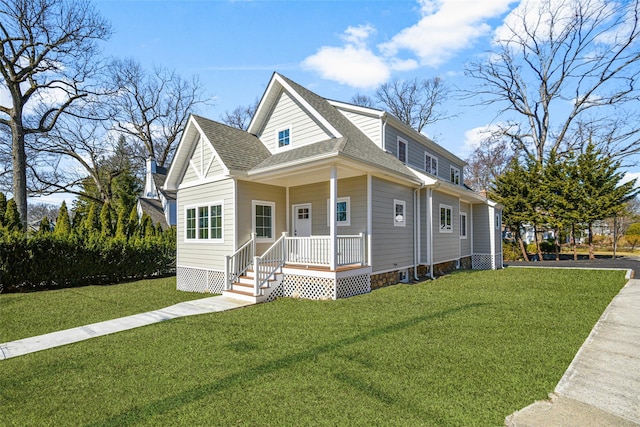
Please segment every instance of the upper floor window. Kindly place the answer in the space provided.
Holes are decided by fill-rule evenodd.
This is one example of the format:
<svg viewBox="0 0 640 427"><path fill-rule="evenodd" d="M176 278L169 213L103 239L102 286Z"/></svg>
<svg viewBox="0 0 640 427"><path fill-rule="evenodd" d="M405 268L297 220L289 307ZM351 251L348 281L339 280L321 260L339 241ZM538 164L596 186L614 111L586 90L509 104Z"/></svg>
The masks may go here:
<svg viewBox="0 0 640 427"><path fill-rule="evenodd" d="M406 163L407 161L407 142L399 138L398 137L397 144L397 152L398 158L401 162Z"/></svg>
<svg viewBox="0 0 640 427"><path fill-rule="evenodd" d="M457 185L461 184L460 183L460 169L451 166L450 171L450 176L451 182Z"/></svg>
<svg viewBox="0 0 640 427"><path fill-rule="evenodd" d="M215 202L205 205L187 207L185 210L185 239L197 241L222 241L223 237L223 204L221 200L220 202Z"/></svg>
<svg viewBox="0 0 640 427"><path fill-rule="evenodd" d="M291 129L290 128L286 128L277 132L278 142L278 147L285 147L290 145L290 133Z"/></svg>
<svg viewBox="0 0 640 427"><path fill-rule="evenodd" d="M439 175L438 174L438 158L430 154L425 152L425 171L435 176Z"/></svg>

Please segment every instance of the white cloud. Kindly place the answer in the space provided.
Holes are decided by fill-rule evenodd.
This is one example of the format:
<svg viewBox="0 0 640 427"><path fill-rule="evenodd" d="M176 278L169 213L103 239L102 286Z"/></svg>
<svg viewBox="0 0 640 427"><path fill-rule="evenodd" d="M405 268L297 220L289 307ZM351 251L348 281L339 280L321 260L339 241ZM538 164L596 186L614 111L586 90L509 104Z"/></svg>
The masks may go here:
<svg viewBox="0 0 640 427"><path fill-rule="evenodd" d="M345 42L345 46L339 47L326 46L319 49L317 53L306 58L302 63L303 67L317 71L323 78L336 81L357 88L369 88L374 87L387 80L390 75L391 65L367 47L366 41L376 30L370 24L356 27L348 27L342 38ZM397 67L407 67L407 63L398 63Z"/></svg>
<svg viewBox="0 0 640 427"><path fill-rule="evenodd" d="M348 27L342 36L344 46L323 46L314 54L303 60L302 66L319 73L323 78L336 81L357 88L371 88L387 81L393 71L403 72L413 70L421 66L430 66L435 67L445 62L461 50L468 47L479 37L490 33L492 28L486 21L507 12L509 5L517 0L487 0L472 2L465 0L417 0L420 7L421 18L416 24L404 29L387 41L376 46L377 51L369 47L368 42L377 30L370 24ZM403 58L399 55L401 51L406 52L414 57Z"/></svg>
<svg viewBox="0 0 640 427"><path fill-rule="evenodd" d="M473 150L479 146L482 141L486 139L494 132L498 131L500 127L500 124L496 123L494 124L490 124L470 129L466 131L464 135L465 137L463 147L460 154L464 157L470 154Z"/></svg>
<svg viewBox="0 0 640 427"><path fill-rule="evenodd" d="M621 181L621 183L625 183L634 180L632 179L636 179L636 187L640 187L640 171L636 172L625 172L625 173Z"/></svg>
<svg viewBox="0 0 640 427"><path fill-rule="evenodd" d="M470 46L477 38L487 34L491 31L491 27L485 21L508 11L508 6L515 0L488 0L472 2L464 0L442 0L438 1L422 0L421 5L422 18L413 26L406 28L396 35L389 41L379 45L380 50L387 56L395 56L401 50L408 50L418 57L422 65L435 67L445 62L459 51Z"/></svg>

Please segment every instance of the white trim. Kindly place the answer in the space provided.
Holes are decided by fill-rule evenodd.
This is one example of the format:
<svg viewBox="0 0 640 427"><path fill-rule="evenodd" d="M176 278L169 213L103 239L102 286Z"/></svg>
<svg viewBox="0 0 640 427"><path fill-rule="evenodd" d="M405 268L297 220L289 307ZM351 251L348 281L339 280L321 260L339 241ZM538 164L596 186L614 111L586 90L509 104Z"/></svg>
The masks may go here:
<svg viewBox="0 0 640 427"><path fill-rule="evenodd" d="M397 159L406 164L408 163L409 154L408 150L409 151L408 147L409 147L407 140L404 139L399 136L397 137L396 154ZM404 144L405 150L405 156L404 160L400 158L400 143Z"/></svg>
<svg viewBox="0 0 640 427"><path fill-rule="evenodd" d="M372 272L371 275L380 274L396 271L400 271L399 270L412 268L414 267L413 264L408 264L410 265L396 267L389 269Z"/></svg>
<svg viewBox="0 0 640 427"><path fill-rule="evenodd" d="M461 183L462 177L460 168L459 168L452 165L450 167L450 172L449 179L452 184L457 185L461 185ZM452 172L456 171L457 173L458 182L456 183L452 178Z"/></svg>
<svg viewBox="0 0 640 427"><path fill-rule="evenodd" d="M471 256L473 255L467 255L463 256L460 256L456 258L449 259L443 260L434 261L434 264L440 264L448 262L458 261L463 258L466 258Z"/></svg>
<svg viewBox="0 0 640 427"><path fill-rule="evenodd" d="M290 236L297 237L296 230L296 226L297 216L296 209L300 207L304 207L308 206L309 219L311 226L310 235L313 235L313 231L312 208L312 202L306 202L304 203L299 203L291 205L291 215L292 219L291 224L291 229L287 228L290 232Z"/></svg>
<svg viewBox="0 0 640 427"><path fill-rule="evenodd" d="M274 129L274 141L275 139L274 152L286 151L293 148L293 135L292 124L278 128ZM289 130L288 140L289 144L281 146L279 144L279 133Z"/></svg>
<svg viewBox="0 0 640 427"><path fill-rule="evenodd" d="M252 232L256 234L256 239L254 240L258 243L267 243L275 241L276 227L276 203L271 201L252 200L252 209L251 213L252 223ZM271 237L258 237L256 230L256 217L255 210L257 205L264 206L271 206Z"/></svg>
<svg viewBox="0 0 640 427"><path fill-rule="evenodd" d="M468 216L466 212L461 212L459 213L460 219L460 239L465 240L468 238L468 224L469 224L468 220ZM462 217L464 217L464 221L465 225L464 230L465 234L463 236L462 233Z"/></svg>
<svg viewBox="0 0 640 427"><path fill-rule="evenodd" d="M425 171L426 172L437 177L438 175L439 164L439 160L437 156L434 155L427 151L424 151L424 160L423 164ZM435 159L436 167L435 173L432 172L432 165L433 159ZM429 165L429 169L426 168L427 164L427 157L431 158L430 159Z"/></svg>
<svg viewBox="0 0 640 427"><path fill-rule="evenodd" d="M183 183L178 186L178 190L180 190L195 187L201 185L212 183L220 181L227 179L232 179L232 177L228 175L218 175L199 181L193 181L185 183Z"/></svg>
<svg viewBox="0 0 640 427"><path fill-rule="evenodd" d="M406 201L402 200L394 199L393 202L393 208L392 213L394 226L399 227L406 227L407 217ZM402 206L402 214L400 220L396 214L396 208L399 204Z"/></svg>
<svg viewBox="0 0 640 427"><path fill-rule="evenodd" d="M372 207L373 203L372 198L372 177L370 173L367 173L367 264L370 268L372 264L372 253L371 255L372 247Z"/></svg>
<svg viewBox="0 0 640 427"><path fill-rule="evenodd" d="M224 199L203 203L196 203L183 206L184 218L184 230L183 242L191 244L192 243L202 244L209 243L222 244L225 240L225 214L224 210L225 208ZM211 206L221 206L221 238L211 238ZM207 208L207 215L208 221L207 230L208 238L203 238L199 237L200 233L199 210L205 207ZM187 238L187 211L191 209L195 209L195 238Z"/></svg>
<svg viewBox="0 0 640 427"><path fill-rule="evenodd" d="M439 204L438 216L439 222L439 232L442 233L452 233L453 231L453 207L449 205L441 204ZM445 228L443 228L442 217L442 209L448 209L450 212L450 221L449 228L447 228L446 229L447 224L444 224ZM446 220L446 212L445 214L445 222Z"/></svg>
<svg viewBox="0 0 640 427"><path fill-rule="evenodd" d="M336 221L336 226L350 226L350 215L351 211L350 200L350 195L345 197L340 197L336 198L336 215L337 213L337 204L342 202L346 202L346 221ZM327 226L331 225L330 221L331 219L330 207L331 207L330 203L330 199L327 199Z"/></svg>

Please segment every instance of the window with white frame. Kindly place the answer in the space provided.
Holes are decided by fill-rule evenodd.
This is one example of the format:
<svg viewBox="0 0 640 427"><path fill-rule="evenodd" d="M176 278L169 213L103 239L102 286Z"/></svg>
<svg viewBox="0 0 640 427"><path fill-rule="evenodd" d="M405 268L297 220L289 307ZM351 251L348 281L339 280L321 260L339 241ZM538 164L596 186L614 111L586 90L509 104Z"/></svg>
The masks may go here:
<svg viewBox="0 0 640 427"><path fill-rule="evenodd" d="M223 201L209 203L205 205L189 206L185 207L185 239L190 241L215 242L219 242L223 241Z"/></svg>
<svg viewBox="0 0 640 427"><path fill-rule="evenodd" d="M393 205L394 207L394 226L406 226L406 202L401 200L394 199Z"/></svg>
<svg viewBox="0 0 640 427"><path fill-rule="evenodd" d="M452 233L452 212L453 210L451 206L444 205L440 204L440 233Z"/></svg>
<svg viewBox="0 0 640 427"><path fill-rule="evenodd" d="M460 238L463 239L467 239L467 214L461 211L460 216Z"/></svg>
<svg viewBox="0 0 640 427"><path fill-rule="evenodd" d="M290 139L291 135L291 129L289 126L288 128L282 129L278 131L277 132L278 147L280 148L289 146L291 141Z"/></svg>
<svg viewBox="0 0 640 427"><path fill-rule="evenodd" d="M425 153L425 171L435 176L439 175L438 174L438 158L426 152Z"/></svg>
<svg viewBox="0 0 640 427"><path fill-rule="evenodd" d="M336 205L336 224L339 226L350 226L350 197L341 197L337 198ZM331 200L327 199L327 225L330 226L330 220L331 216L330 211L330 201Z"/></svg>
<svg viewBox="0 0 640 427"><path fill-rule="evenodd" d="M252 210L253 214L252 219L253 230L256 236L256 241L273 241L275 234L275 202L261 201L254 200L252 203Z"/></svg>
<svg viewBox="0 0 640 427"><path fill-rule="evenodd" d="M500 212L497 212L495 216L496 220L495 221L496 225L496 229L499 230L501 229L501 217Z"/></svg>
<svg viewBox="0 0 640 427"><path fill-rule="evenodd" d="M406 163L407 163L407 142L399 138L398 137L397 144L397 152L398 158L401 162Z"/></svg>
<svg viewBox="0 0 640 427"><path fill-rule="evenodd" d="M451 182L457 185L461 184L460 183L460 169L459 169L455 167L451 166L450 171L450 176Z"/></svg>

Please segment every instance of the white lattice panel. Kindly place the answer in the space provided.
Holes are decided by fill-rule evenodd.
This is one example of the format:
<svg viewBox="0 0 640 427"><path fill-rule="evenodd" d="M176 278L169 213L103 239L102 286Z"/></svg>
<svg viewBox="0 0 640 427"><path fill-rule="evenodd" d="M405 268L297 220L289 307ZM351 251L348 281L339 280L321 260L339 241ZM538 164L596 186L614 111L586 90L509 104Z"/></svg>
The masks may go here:
<svg viewBox="0 0 640 427"><path fill-rule="evenodd" d="M283 286L282 282L274 288L265 301L265 302L269 302L273 301L277 298L282 297L284 297Z"/></svg>
<svg viewBox="0 0 640 427"><path fill-rule="evenodd" d="M348 277L344 277L337 280L336 291L337 298L345 298L371 292L371 278L369 274L362 274Z"/></svg>
<svg viewBox="0 0 640 427"><path fill-rule="evenodd" d="M184 267L176 267L177 290L202 293L221 293L224 288L224 272L220 271L200 269Z"/></svg>
<svg viewBox="0 0 640 427"><path fill-rule="evenodd" d="M494 269L494 260L492 254L474 254L472 260L472 268L475 270L489 270Z"/></svg>
<svg viewBox="0 0 640 427"><path fill-rule="evenodd" d="M331 278L317 277L313 277L298 275L286 274L283 281L283 296L296 298L311 299L333 299L335 292L335 280Z"/></svg>

